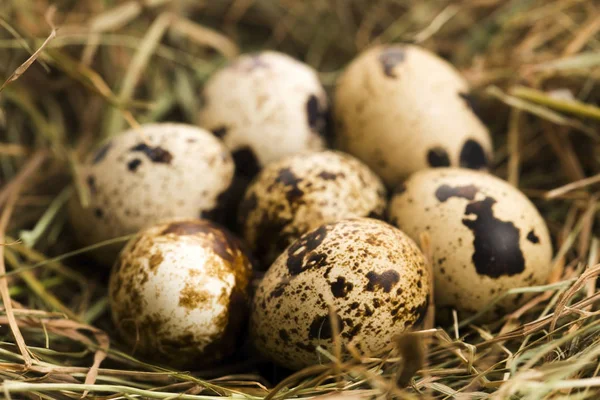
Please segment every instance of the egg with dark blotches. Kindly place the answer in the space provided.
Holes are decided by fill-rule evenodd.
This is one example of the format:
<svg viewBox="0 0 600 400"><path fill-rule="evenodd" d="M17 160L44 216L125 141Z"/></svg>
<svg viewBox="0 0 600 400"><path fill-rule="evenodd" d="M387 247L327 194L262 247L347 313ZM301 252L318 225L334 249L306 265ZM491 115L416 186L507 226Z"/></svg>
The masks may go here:
<svg viewBox="0 0 600 400"><path fill-rule="evenodd" d="M486 127L472 110L468 84L453 66L429 51L413 45L386 45L374 47L362 53L350 64L338 80L335 93L334 112L336 123L336 144L339 149L347 152L364 161L391 187L418 170L437 167L457 166L474 169L485 169L492 155L492 143Z"/></svg>
<svg viewBox="0 0 600 400"><path fill-rule="evenodd" d="M375 355L385 350L393 336L421 323L427 311L429 295L429 279L424 257L415 243L401 231L382 221L366 218L354 218L323 225L303 235L281 254L266 273L255 294L250 327L253 343L263 355L288 368L294 369L329 361L316 350L318 346L334 353L334 333L339 332L339 342L344 348L350 344L365 355Z"/></svg>
<svg viewBox="0 0 600 400"><path fill-rule="evenodd" d="M212 76L205 84L203 95L204 103L199 116L199 124L219 137L231 151L237 167L236 175L252 177L266 164L292 154L323 149L325 145L324 133L326 128L328 104L327 95L318 78L315 70L285 54L272 51L266 51L258 53L242 55Z"/></svg>
<svg viewBox="0 0 600 400"><path fill-rule="evenodd" d="M353 217L372 217L383 218L387 200L385 187L379 178L363 163L348 155L333 151L326 151L291 156L267 165L260 173L248 188L240 206L239 218L242 236L266 268L290 244L304 233L325 223Z"/></svg>
<svg viewBox="0 0 600 400"><path fill-rule="evenodd" d="M250 262L238 240L222 227L206 220L187 220L183 219L155 225L142 231L131 240L121 253L112 271L109 286L109 297L113 320L123 340L132 348L144 356L178 368L208 366L233 353L247 321L249 297L249 286L252 270Z"/></svg>
<svg viewBox="0 0 600 400"><path fill-rule="evenodd" d="M195 218L200 217L221 221L233 207L230 192L235 169L230 153L222 143L206 130L189 125L168 123L144 124L138 129L129 130L105 142L80 168L80 173L89 195L89 204L84 207L76 195L70 201L70 219L78 238L83 245L91 245L117 237L133 234L147 226L169 218ZM104 264L111 266L123 244L116 244L91 253Z"/></svg>
<svg viewBox="0 0 600 400"><path fill-rule="evenodd" d="M536 208L523 193L505 181L486 173L458 168L443 168L417 172L399 186L389 205L389 220L413 238L417 238L425 231L429 236L435 282L435 305L442 308L452 307L461 311L474 312L480 311L494 298L513 288L545 284L552 269L552 243L546 224ZM528 296L516 295L503 299L488 315L502 315L518 306Z"/></svg>

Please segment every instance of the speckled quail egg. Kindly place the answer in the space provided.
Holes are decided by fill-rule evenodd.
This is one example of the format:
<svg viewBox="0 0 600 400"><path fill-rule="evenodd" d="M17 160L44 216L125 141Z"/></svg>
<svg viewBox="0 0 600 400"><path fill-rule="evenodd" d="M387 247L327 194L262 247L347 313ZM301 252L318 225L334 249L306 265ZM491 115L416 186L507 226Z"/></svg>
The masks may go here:
<svg viewBox="0 0 600 400"><path fill-rule="evenodd" d="M199 124L212 132L223 141L230 150L236 163L238 175L251 177L265 164L291 154L323 149L325 144L323 136L325 131L328 102L325 92L314 70L310 67L284 54L271 51L265 51L260 53L243 55L211 77L205 86L203 96L204 104L199 116Z"/></svg>
<svg viewBox="0 0 600 400"><path fill-rule="evenodd" d="M304 233L325 223L353 217L367 217L383 218L386 206L386 190L380 179L365 165L351 156L336 151L326 151L295 155L269 164L264 168L249 187L240 206L239 219L243 237L266 267L290 244Z"/></svg>
<svg viewBox="0 0 600 400"><path fill-rule="evenodd" d="M542 284L546 282L551 271L552 243L544 221L532 203L520 191L503 180L482 172L458 168L441 168L421 171L416 173L400 186L389 205L389 219L397 226L413 238L418 238L423 231L429 234L435 280L435 302L438 307L452 307L462 311L473 312L479 311L495 297L512 288ZM500 315L516 307L523 298L519 297L506 298L489 315Z"/></svg>
<svg viewBox="0 0 600 400"><path fill-rule="evenodd" d="M252 339L257 349L267 357L288 368L296 369L321 362L317 345L333 353L334 341L329 307L331 305L342 345L351 344L365 354L375 354L385 350L393 336L421 323L426 313L429 297L429 279L423 254L412 240L401 231L384 222L368 218L353 218L323 225L303 235L281 254L266 273L255 294L250 327Z"/></svg>
<svg viewBox="0 0 600 400"><path fill-rule="evenodd" d="M80 169L89 193L89 206L83 208L77 196L73 197L70 203L71 222L82 244L89 245L110 239L135 233L146 226L170 218L191 218L202 217L221 221L226 213L230 202L229 190L235 169L230 153L222 143L207 131L190 125L166 123L144 125L140 128L127 131L104 143L87 161ZM111 265L122 245L115 245L92 253L104 264Z"/></svg>
<svg viewBox="0 0 600 400"><path fill-rule="evenodd" d="M430 52L413 45L389 45L375 47L363 53L356 58L338 80L335 94L334 111L336 123L336 145L341 149L361 159L375 171L391 188L415 171L432 167L458 166L475 169L485 169L492 152L492 145L488 131L470 108L468 84L450 64Z"/></svg>
<svg viewBox="0 0 600 400"><path fill-rule="evenodd" d="M111 273L109 289L109 295L113 320L124 341L145 356L178 367L192 366L197 368L216 362L234 351L242 330L245 326L249 303L248 291L252 268L238 240L222 227L206 220L176 219L147 228L134 237L122 251Z"/></svg>

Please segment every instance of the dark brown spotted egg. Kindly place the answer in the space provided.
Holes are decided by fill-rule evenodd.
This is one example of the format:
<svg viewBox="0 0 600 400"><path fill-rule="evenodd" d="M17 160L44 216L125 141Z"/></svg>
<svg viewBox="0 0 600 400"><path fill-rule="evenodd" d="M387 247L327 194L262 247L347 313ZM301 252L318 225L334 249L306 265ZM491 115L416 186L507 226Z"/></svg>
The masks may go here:
<svg viewBox="0 0 600 400"><path fill-rule="evenodd" d="M296 155L268 164L260 173L249 187L241 204L238 215L243 237L266 268L286 247L303 234L325 223L353 217L370 217L383 218L386 205L386 190L380 179L363 163L348 155L333 151L320 152Z"/></svg>
<svg viewBox="0 0 600 400"><path fill-rule="evenodd" d="M546 283L551 270L552 245L548 230L544 221L532 203L520 191L503 180L482 172L456 168L443 168L417 172L400 186L389 205L389 220L413 238L418 238L422 232L429 233L435 282L435 299L437 307L452 307L462 311L473 312L479 311L494 298L510 289ZM519 305L524 298L511 296L502 301L490 314L502 314Z"/></svg>
<svg viewBox="0 0 600 400"><path fill-rule="evenodd" d="M389 45L374 47L358 56L348 67L338 80L335 95L334 113L336 122L336 146L364 161L391 187L395 185L414 172L426 168L456 166L474 169L485 169L492 154L492 145L488 131L471 109L468 84L451 65L428 51L413 45Z"/></svg>
<svg viewBox="0 0 600 400"><path fill-rule="evenodd" d="M333 336L336 330L343 345L353 344L361 353L374 355L386 349L392 336L422 322L428 306L429 279L424 257L414 242L401 231L381 221L367 218L356 218L325 224L303 235L281 254L266 273L256 292L251 317L251 335L256 348L267 357L288 368L297 369L323 361L317 347L333 352L334 345ZM335 324L331 324L330 307L332 311Z"/></svg>
<svg viewBox="0 0 600 400"><path fill-rule="evenodd" d="M323 149L325 145L323 135L325 131L328 102L326 94L314 70L310 67L284 54L271 51L265 51L260 53L243 55L211 77L205 85L203 94L204 104L199 116L199 124L219 137L231 151L237 167L237 175L252 177L263 166L270 162L292 154Z"/></svg>
<svg viewBox="0 0 600 400"><path fill-rule="evenodd" d="M144 125L139 129L133 129L116 136L102 146L81 167L81 173L89 194L89 206L83 207L78 197L74 196L70 204L70 219L80 241L85 245L90 245L113 238L135 233L146 226L170 218L195 218L199 217L220 220L224 217L230 200L228 195L234 172L234 166L230 153L222 143L207 131L190 125L166 123ZM104 264L112 265L121 244L92 253Z"/></svg>
<svg viewBox="0 0 600 400"><path fill-rule="evenodd" d="M132 239L121 253L111 273L109 295L113 321L124 341L142 355L176 367L202 367L222 359L234 351L248 314L248 292L252 269L249 261L236 238L220 226L205 220L175 220L147 228Z"/></svg>

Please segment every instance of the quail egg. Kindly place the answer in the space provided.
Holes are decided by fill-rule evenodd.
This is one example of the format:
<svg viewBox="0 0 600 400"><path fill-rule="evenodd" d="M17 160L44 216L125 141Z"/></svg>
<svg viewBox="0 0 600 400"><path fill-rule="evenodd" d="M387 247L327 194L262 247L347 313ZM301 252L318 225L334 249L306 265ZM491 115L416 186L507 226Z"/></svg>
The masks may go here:
<svg viewBox="0 0 600 400"><path fill-rule="evenodd" d="M230 153L222 143L207 131L190 125L166 123L144 125L140 128L127 131L104 143L80 168L89 193L89 206L83 207L75 195L70 202L70 218L75 231L82 244L90 245L110 239L135 233L146 226L170 218L191 218L202 217L220 221L226 213L231 200L228 195L235 169ZM109 247L104 247L92 254L105 264L112 265L122 244Z"/></svg>
<svg viewBox="0 0 600 400"><path fill-rule="evenodd" d="M434 167L458 166L475 169L485 169L492 152L492 145L488 131L470 108L467 83L450 64L428 51L413 45L389 45L375 47L361 54L349 66L338 80L335 94L334 111L336 122L336 144L338 148L351 154L365 162L391 187L417 170Z"/></svg>
<svg viewBox="0 0 600 400"><path fill-rule="evenodd" d="M326 94L314 70L310 67L284 54L271 51L265 51L261 53L242 55L231 64L218 72L206 83L203 95L204 105L199 116L199 124L219 137L231 151L236 164L238 175L252 177L267 163L292 154L323 149L325 144L324 137L328 104Z"/></svg>
<svg viewBox="0 0 600 400"><path fill-rule="evenodd" d="M333 353L334 342L333 335L336 324L343 345L351 344L364 354L376 354L386 349L393 336L421 323L426 313L429 297L429 279L423 254L412 240L401 231L382 221L366 218L353 218L323 225L304 234L281 254L266 273L256 292L251 315L251 336L256 348L267 357L287 368L297 369L324 361L317 350L317 345ZM338 323L332 325L330 315Z"/></svg>
<svg viewBox="0 0 600 400"><path fill-rule="evenodd" d="M264 265L268 266L286 247L303 234L325 223L352 217L370 217L383 218L386 205L386 191L382 182L366 165L350 156L339 152L325 151L291 156L269 164L263 169L249 187L240 206L239 219L243 237Z"/></svg>
<svg viewBox="0 0 600 400"><path fill-rule="evenodd" d="M238 240L222 227L206 220L177 219L146 228L133 238L122 251L111 273L109 288L109 296L113 320L124 341L145 356L177 367L204 366L215 362L231 354L245 325L249 301L248 292L251 275L251 265Z"/></svg>
<svg viewBox="0 0 600 400"><path fill-rule="evenodd" d="M399 186L389 205L389 220L414 239L424 232L429 234L435 280L435 302L438 307L452 307L461 311L478 312L495 297L512 288L544 284L551 271L552 245L547 226L533 204L519 190L502 180L486 173L458 168L442 168L420 171ZM524 299L520 295L507 298L490 311L489 315L501 315L515 308Z"/></svg>

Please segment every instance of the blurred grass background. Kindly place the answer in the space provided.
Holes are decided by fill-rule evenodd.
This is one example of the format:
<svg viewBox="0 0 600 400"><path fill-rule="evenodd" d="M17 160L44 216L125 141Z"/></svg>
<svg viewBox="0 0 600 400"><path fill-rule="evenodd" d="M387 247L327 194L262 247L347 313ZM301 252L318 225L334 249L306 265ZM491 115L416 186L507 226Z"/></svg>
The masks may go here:
<svg viewBox="0 0 600 400"><path fill-rule="evenodd" d="M600 181L600 107L600 1L590 0L160 0L0 0L0 83L7 81L0 93L0 253L3 257L0 286L4 306L0 314L0 386L6 397L56 399L77 398L90 389L94 395L115 398L166 398L183 392L186 399L204 399L218 396L256 398L313 397L341 391L345 397L369 397L487 399L597 398L600 381L596 280L598 273L598 185ZM482 325L474 318L398 339L385 358L365 358L357 355L352 361L312 367L273 385L284 375L258 360L241 357L210 371L179 372L141 362L123 353L107 317L106 271L98 270L75 246L66 221L65 202L79 188L78 163L95 144L127 127L151 121L195 122L202 99L202 85L209 75L239 53L269 48L283 51L315 67L330 93L338 74L357 53L371 45L391 42L417 43L439 54L460 69L473 88L470 99L476 112L491 129L496 147L494 172L526 192L544 214L555 240L555 272L548 286L525 289L537 293L534 299L517 311L492 324ZM414 342L425 344L425 354L413 355Z"/></svg>

